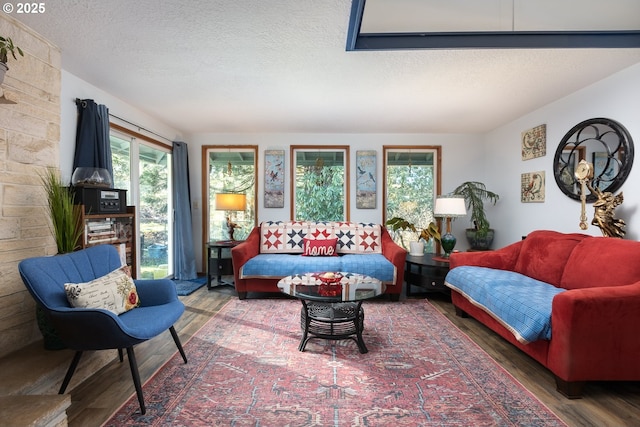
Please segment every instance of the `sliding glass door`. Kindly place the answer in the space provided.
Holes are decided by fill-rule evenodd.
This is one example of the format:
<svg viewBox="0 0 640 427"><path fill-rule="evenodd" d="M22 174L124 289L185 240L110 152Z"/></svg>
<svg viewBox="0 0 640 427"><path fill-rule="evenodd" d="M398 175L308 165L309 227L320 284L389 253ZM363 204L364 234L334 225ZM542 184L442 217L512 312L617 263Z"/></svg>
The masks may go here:
<svg viewBox="0 0 640 427"><path fill-rule="evenodd" d="M136 205L137 221L137 247L139 271L137 276L143 279L160 278L172 275L173 234L172 221L171 176L170 172L171 158L171 148L122 131L112 131L110 136L114 177L114 187L127 190L127 205Z"/></svg>

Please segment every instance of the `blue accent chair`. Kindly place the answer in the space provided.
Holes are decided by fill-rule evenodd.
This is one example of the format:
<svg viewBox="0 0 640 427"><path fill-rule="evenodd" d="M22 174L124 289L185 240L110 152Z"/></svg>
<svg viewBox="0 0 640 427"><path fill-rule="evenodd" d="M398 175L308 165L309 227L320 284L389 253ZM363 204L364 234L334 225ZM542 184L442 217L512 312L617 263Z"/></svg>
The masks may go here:
<svg viewBox="0 0 640 427"><path fill-rule="evenodd" d="M25 259L19 263L18 269L25 286L50 320L60 339L66 346L76 352L62 383L59 394L64 393L84 351L112 349L117 349L120 361L123 362L123 349L126 349L134 384L142 415L146 412L139 374L133 347L137 344L153 338L168 329L185 363L187 359L178 336L173 325L180 318L184 311L184 305L178 298L174 283L169 279L151 280L134 280L140 300L140 306L119 315L103 309L92 309L74 308L68 303L64 287L64 283L78 283L87 282L105 275L121 266L120 256L113 245L99 245L71 253L60 255Z"/></svg>

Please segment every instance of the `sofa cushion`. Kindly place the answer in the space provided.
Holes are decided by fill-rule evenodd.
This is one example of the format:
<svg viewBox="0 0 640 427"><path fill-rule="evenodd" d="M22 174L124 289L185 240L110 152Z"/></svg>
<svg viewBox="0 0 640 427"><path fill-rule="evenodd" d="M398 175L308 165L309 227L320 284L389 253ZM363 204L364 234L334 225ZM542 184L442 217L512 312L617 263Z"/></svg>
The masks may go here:
<svg viewBox="0 0 640 427"><path fill-rule="evenodd" d="M370 276L387 283L395 282L396 272L395 266L381 254L347 254L335 257L306 257L299 254L259 254L247 261L240 269L240 279L261 278L280 278L295 274L302 274L311 272L338 271L362 274Z"/></svg>
<svg viewBox="0 0 640 427"><path fill-rule="evenodd" d="M560 286L562 276L566 263L574 248L585 238L590 238L590 236L578 233L574 233L568 234L545 230L531 232L522 243L519 255L513 271L556 286Z"/></svg>
<svg viewBox="0 0 640 427"><path fill-rule="evenodd" d="M327 239L311 239L305 237L303 247L304 247L302 256L338 256L337 251L336 253L337 238Z"/></svg>
<svg viewBox="0 0 640 427"><path fill-rule="evenodd" d="M115 270L104 276L99 277L91 281L83 283L65 283L64 286L68 301L72 307L78 308L105 309L116 314L120 314L139 306L140 302L135 285L130 275L130 271L127 265Z"/></svg>
<svg viewBox="0 0 640 427"><path fill-rule="evenodd" d="M640 281L640 242L609 237L594 237L584 240L576 246L566 264L561 281L561 286L567 289L572 289L608 286L624 286Z"/></svg>
<svg viewBox="0 0 640 427"><path fill-rule="evenodd" d="M457 291L475 305L481 308L499 322L514 335L517 340L524 344L542 339L551 339L551 323L552 301L555 296L565 290L515 272L472 266L461 266L450 270L445 279L445 285Z"/></svg>

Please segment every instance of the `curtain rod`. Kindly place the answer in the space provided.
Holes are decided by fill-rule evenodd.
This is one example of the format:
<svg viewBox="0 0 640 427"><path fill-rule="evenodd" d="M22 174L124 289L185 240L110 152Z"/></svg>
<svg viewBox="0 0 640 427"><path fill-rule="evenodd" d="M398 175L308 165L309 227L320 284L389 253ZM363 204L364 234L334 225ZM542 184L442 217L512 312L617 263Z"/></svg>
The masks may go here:
<svg viewBox="0 0 640 427"><path fill-rule="evenodd" d="M154 132L134 123L111 113L109 113L109 116L119 120L137 128L139 132L140 131L144 131L151 134L170 142L173 143L174 141L159 134ZM75 105L81 105L86 108L86 101L78 98L75 98Z"/></svg>

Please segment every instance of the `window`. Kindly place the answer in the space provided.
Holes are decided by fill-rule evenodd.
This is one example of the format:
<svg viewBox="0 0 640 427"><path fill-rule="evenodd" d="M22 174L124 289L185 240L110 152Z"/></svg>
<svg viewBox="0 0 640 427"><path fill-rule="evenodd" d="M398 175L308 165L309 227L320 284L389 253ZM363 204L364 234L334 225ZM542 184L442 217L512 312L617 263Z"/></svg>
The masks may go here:
<svg viewBox="0 0 640 427"><path fill-rule="evenodd" d="M291 158L293 162L291 181L291 192L293 199L291 206L291 217L295 220L326 221L344 221L349 219L349 166L349 146L291 146Z"/></svg>
<svg viewBox="0 0 640 427"><path fill-rule="evenodd" d="M383 190L384 216L383 221L396 217L403 217L420 228L426 228L430 222L434 221L433 211L436 196L441 192L440 174L441 147L401 146L384 146L384 177ZM408 250L408 242L415 239L410 231L396 233L396 240ZM426 247L428 252L434 252L434 241L430 240Z"/></svg>
<svg viewBox="0 0 640 427"><path fill-rule="evenodd" d="M138 263L139 267L138 277L144 279L162 278L173 274L172 251L173 234L172 211L171 176L170 172L171 158L171 147L111 123L110 141L112 154L114 188L127 189L127 204L136 206L138 236L136 240L139 257Z"/></svg>
<svg viewBox="0 0 640 427"><path fill-rule="evenodd" d="M205 164L203 169L206 173L203 188L203 198L206 202L204 216L204 243L229 239L227 220L237 225L233 233L234 240L244 240L256 224L256 192L257 162L257 146L203 146L203 160ZM244 210L217 210L216 201L216 196L221 194L236 194L245 196L246 206Z"/></svg>

